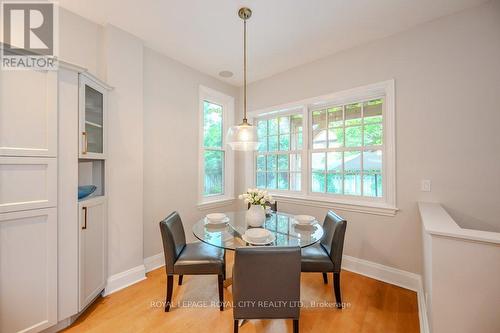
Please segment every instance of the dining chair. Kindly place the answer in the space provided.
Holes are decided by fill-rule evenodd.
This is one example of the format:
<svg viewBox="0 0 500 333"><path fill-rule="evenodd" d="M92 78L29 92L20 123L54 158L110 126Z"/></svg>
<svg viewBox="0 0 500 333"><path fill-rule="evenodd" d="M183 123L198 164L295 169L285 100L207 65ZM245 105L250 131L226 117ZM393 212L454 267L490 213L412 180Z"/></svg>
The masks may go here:
<svg viewBox="0 0 500 333"><path fill-rule="evenodd" d="M243 247L236 249L233 270L233 301L234 333L238 332L239 320L246 319L293 319L293 332L298 333L299 329L300 299L300 247Z"/></svg>
<svg viewBox="0 0 500 333"><path fill-rule="evenodd" d="M321 272L323 275L323 280L326 285L328 282L327 272L333 272L333 287L336 300L336 304L338 308L342 307L340 283L341 264L342 258L344 241L347 221L329 209L323 224L324 234L319 244L306 247L301 249L301 272Z"/></svg>
<svg viewBox="0 0 500 333"><path fill-rule="evenodd" d="M277 212L277 201L275 201L272 203L268 201L266 201L265 205L270 207L273 212ZM251 204L249 203L248 202L248 207L246 208L250 209Z"/></svg>
<svg viewBox="0 0 500 333"><path fill-rule="evenodd" d="M165 260L165 266L167 277L167 292L165 306L165 312L169 311L172 298L173 288L173 279L175 274L179 276L178 284L182 285L183 275L218 275L218 287L220 307L220 311L223 311L223 284L225 277L225 254L224 250L201 242L186 244L185 234L181 218L177 212L173 212L159 223L163 244Z"/></svg>

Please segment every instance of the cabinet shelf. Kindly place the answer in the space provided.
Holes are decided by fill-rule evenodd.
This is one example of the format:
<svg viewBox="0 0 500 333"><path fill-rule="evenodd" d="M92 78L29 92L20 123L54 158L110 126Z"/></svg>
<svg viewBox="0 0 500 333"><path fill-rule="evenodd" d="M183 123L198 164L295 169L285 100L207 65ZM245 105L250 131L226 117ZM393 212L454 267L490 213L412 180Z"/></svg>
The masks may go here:
<svg viewBox="0 0 500 333"><path fill-rule="evenodd" d="M85 124L98 128L102 128L102 125L97 124L89 121L87 120L86 119Z"/></svg>

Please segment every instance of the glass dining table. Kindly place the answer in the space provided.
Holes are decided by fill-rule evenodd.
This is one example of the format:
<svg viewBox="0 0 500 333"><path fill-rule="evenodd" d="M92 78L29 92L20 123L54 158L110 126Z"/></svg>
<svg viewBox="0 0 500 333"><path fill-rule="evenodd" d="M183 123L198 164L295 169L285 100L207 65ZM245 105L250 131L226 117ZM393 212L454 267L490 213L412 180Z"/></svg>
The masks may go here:
<svg viewBox="0 0 500 333"><path fill-rule="evenodd" d="M317 222L310 225L299 225L293 220L293 215L281 212L273 212L267 216L262 228L269 230L273 235L274 240L265 246L295 246L306 247L314 244L322 238L323 234L323 227ZM247 211L238 211L225 213L229 219L227 223L220 225L215 225L207 223L205 218L203 218L193 225L193 234L201 241L211 245L229 250L233 250L238 247L253 246L246 242L242 237L247 229L251 228L247 223L245 217Z"/></svg>

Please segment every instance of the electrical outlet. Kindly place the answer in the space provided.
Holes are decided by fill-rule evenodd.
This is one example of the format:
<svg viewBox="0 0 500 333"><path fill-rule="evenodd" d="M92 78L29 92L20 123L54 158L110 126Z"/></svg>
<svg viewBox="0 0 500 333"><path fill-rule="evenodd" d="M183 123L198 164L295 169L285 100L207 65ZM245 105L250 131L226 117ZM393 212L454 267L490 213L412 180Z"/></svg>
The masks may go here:
<svg viewBox="0 0 500 333"><path fill-rule="evenodd" d="M431 192L431 180L422 180L421 183L421 191L426 192Z"/></svg>

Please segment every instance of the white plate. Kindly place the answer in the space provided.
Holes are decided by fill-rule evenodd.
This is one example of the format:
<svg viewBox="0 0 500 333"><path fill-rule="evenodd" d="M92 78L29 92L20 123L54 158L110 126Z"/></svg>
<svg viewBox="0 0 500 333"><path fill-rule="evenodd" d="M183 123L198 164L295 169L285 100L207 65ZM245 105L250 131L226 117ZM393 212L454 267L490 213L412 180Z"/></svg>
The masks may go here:
<svg viewBox="0 0 500 333"><path fill-rule="evenodd" d="M266 241L262 242L257 242L251 241L244 235L241 236L244 241L252 245L267 245L275 241L276 238L274 234L271 233L269 237Z"/></svg>
<svg viewBox="0 0 500 333"><path fill-rule="evenodd" d="M226 214L222 213L211 213L206 215L206 218L212 221L219 221L224 219L227 218Z"/></svg>
<svg viewBox="0 0 500 333"><path fill-rule="evenodd" d="M230 218L228 217L223 218L225 219L219 220L211 220L206 217L205 218L205 224L215 225L219 225L224 224L230 221Z"/></svg>
<svg viewBox="0 0 500 333"><path fill-rule="evenodd" d="M298 223L303 224L310 224L314 221L316 220L315 217L307 215L297 215L293 217Z"/></svg>
<svg viewBox="0 0 500 333"><path fill-rule="evenodd" d="M310 226L315 224L319 222L316 220L314 220L310 222L306 222L306 223L298 221L294 219L292 219L292 224L302 226Z"/></svg>

